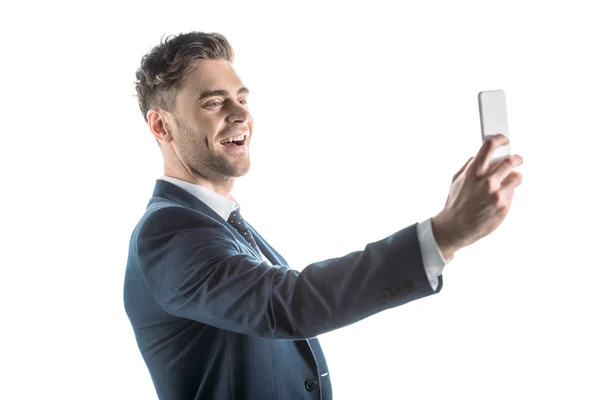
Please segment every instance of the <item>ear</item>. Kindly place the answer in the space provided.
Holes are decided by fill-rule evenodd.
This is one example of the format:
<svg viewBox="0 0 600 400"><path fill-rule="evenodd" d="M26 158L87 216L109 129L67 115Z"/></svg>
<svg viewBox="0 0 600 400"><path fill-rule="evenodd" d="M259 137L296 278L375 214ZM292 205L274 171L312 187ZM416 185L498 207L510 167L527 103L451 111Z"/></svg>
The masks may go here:
<svg viewBox="0 0 600 400"><path fill-rule="evenodd" d="M171 132L173 132L173 125L171 122L170 114L161 109L157 108L155 109L150 109L147 113L148 125L154 137L161 142L166 143L170 142L173 138Z"/></svg>

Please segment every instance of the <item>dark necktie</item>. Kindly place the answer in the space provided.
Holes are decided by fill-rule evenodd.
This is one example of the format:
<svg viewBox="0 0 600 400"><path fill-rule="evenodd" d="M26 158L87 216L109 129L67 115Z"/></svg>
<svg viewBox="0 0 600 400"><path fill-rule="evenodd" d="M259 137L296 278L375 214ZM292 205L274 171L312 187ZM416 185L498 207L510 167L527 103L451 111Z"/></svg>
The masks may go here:
<svg viewBox="0 0 600 400"><path fill-rule="evenodd" d="M261 253L252 234L247 225L245 221L242 217L240 211L240 207L232 212L229 217L228 222L244 237L259 254Z"/></svg>

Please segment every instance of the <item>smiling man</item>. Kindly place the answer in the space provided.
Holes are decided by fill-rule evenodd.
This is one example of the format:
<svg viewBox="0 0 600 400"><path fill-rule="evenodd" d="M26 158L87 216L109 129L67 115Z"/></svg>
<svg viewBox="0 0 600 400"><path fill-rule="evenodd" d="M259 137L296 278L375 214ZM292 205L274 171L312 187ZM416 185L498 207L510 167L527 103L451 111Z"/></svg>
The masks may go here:
<svg viewBox="0 0 600 400"><path fill-rule="evenodd" d="M131 236L124 285L124 304L140 350L160 399L332 399L330 372L316 336L353 323L384 310L439 292L442 286L442 270L455 252L493 231L507 215L514 188L520 183L520 174L511 170L523 161L516 155L493 167L488 164L494 150L508 141L500 135L485 142L476 157L469 160L455 175L445 208L433 218L407 227L347 255L313 263L298 271L292 268L241 215L239 203L231 195L235 180L249 171L253 122L248 107L249 91L233 68L233 51L223 35L193 32L167 38L142 58L136 87L140 108L150 130L161 148L165 174L156 181L154 192Z"/></svg>
<svg viewBox="0 0 600 400"><path fill-rule="evenodd" d="M249 147L253 126L253 122L247 107L249 90L245 87L228 59L208 59L192 63L188 60L193 68L187 75L180 77L181 83L172 87L162 95L166 102L172 102L161 109L149 109L145 114L151 131L161 146L165 164L165 175L174 178L200 185L228 199L236 177L245 175L250 167ZM138 83L138 92L149 97L153 95L143 90L152 90ZM148 79L141 70L138 74L139 80ZM224 57L232 57L225 51Z"/></svg>

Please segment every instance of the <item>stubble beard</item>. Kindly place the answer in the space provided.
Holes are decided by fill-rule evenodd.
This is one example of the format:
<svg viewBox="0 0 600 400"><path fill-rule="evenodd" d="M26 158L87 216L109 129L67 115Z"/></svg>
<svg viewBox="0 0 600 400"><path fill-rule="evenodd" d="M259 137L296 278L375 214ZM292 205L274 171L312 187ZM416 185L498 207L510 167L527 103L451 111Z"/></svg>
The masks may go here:
<svg viewBox="0 0 600 400"><path fill-rule="evenodd" d="M250 165L249 150L245 156L228 156L224 151L220 152L208 146L209 138L198 139L201 135L194 132L183 124L180 124L181 152L184 156L189 169L196 175L206 178L213 182L225 182L244 175L249 171ZM216 146L222 146L220 143Z"/></svg>

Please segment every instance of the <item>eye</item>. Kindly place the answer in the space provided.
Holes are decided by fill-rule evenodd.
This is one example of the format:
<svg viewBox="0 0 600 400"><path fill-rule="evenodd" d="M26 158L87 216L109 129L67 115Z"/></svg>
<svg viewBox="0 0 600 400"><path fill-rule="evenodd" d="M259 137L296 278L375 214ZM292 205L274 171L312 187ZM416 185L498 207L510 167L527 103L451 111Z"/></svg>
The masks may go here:
<svg viewBox="0 0 600 400"><path fill-rule="evenodd" d="M240 103L246 105L248 104L248 101L246 99L242 99L241 101L240 99Z"/></svg>
<svg viewBox="0 0 600 400"><path fill-rule="evenodd" d="M207 106L211 107L221 105L221 102L211 102L213 103L208 103Z"/></svg>

